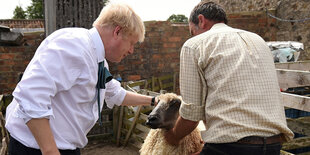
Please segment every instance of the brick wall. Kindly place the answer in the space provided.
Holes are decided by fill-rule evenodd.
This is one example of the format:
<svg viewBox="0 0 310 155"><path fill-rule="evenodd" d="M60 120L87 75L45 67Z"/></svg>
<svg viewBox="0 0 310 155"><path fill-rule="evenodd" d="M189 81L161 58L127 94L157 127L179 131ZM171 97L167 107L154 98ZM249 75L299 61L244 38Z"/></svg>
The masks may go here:
<svg viewBox="0 0 310 155"><path fill-rule="evenodd" d="M146 32L145 41L135 47L135 52L127 57L121 62L117 64L110 63L110 70L115 75L120 74L124 81L145 79L154 76L160 76L173 73L174 72L179 72L179 56L182 45L190 37L189 35L188 24L171 24L170 22L162 21L152 21L148 22L145 22ZM42 39L43 35L41 34L37 34L29 35L25 34L26 41L25 46L19 47L0 47L0 94L5 93L10 93L14 90L17 81L18 73L24 70ZM280 40L284 38L279 38L279 22L274 19L268 17L264 11L251 11L253 12L230 13L228 14L229 20L229 24L233 27L244 29L258 34L263 37L267 41ZM305 31L306 35L309 31Z"/></svg>
<svg viewBox="0 0 310 155"><path fill-rule="evenodd" d="M146 31L145 40L144 42L136 46L134 54L127 56L121 63L115 64L110 63L111 72L116 74L120 74L124 81L144 79L149 78L153 76L159 76L169 74L173 74L173 72L179 72L179 56L181 48L183 44L189 37L189 32L187 24L171 24L170 22L162 21L153 21L149 22L145 22Z"/></svg>
<svg viewBox="0 0 310 155"><path fill-rule="evenodd" d="M120 74L124 81L132 80L136 80L149 78L152 76L158 76L168 74L175 72L179 72L179 56L181 48L184 42L190 37L189 34L188 24L172 24L168 22L158 22L145 22L146 32L145 41L141 44L135 48L134 54L127 57L121 63L117 64L110 64L111 72ZM277 29L275 27L276 20L267 17L265 13L257 11L258 12L250 12L234 13L228 14L229 21L229 25L233 27L239 28L253 32L258 34L268 41L277 39L276 33Z"/></svg>
<svg viewBox="0 0 310 155"><path fill-rule="evenodd" d="M41 42L44 37L44 33L42 32L40 33L32 33L24 34L24 45L22 46L0 46L0 94L8 93L12 93L18 81L19 74L24 71L26 67L32 58L38 46Z"/></svg>
<svg viewBox="0 0 310 155"><path fill-rule="evenodd" d="M256 33L257 34L261 36L265 41L273 41L277 40L277 35L276 35L278 30L276 27L276 20L272 18L269 18L264 11L253 11L251 12L247 12L231 13L227 14L228 18L228 25L232 26L232 27L241 29ZM275 11L269 11L273 13Z"/></svg>
<svg viewBox="0 0 310 155"><path fill-rule="evenodd" d="M24 20L18 19L20 20L7 19L5 20L1 19L0 21L0 25L2 25L12 28L44 28L44 22L43 18L41 21L40 19L36 20Z"/></svg>

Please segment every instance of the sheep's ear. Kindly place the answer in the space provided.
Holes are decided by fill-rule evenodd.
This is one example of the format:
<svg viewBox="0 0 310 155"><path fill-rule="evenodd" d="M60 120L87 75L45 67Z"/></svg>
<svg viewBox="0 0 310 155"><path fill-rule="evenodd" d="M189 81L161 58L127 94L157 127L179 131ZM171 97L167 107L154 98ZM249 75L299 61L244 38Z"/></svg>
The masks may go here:
<svg viewBox="0 0 310 155"><path fill-rule="evenodd" d="M181 100L182 100L182 96L178 95L177 97Z"/></svg>
<svg viewBox="0 0 310 155"><path fill-rule="evenodd" d="M178 98L174 98L174 99L170 101L170 105L179 104L181 104L181 100Z"/></svg>

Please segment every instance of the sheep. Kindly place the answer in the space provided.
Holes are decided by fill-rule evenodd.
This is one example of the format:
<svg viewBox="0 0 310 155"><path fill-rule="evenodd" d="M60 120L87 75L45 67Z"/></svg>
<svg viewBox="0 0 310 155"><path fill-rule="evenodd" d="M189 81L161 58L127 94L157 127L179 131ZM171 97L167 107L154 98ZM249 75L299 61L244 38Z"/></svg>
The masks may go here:
<svg viewBox="0 0 310 155"><path fill-rule="evenodd" d="M145 139L139 151L141 155L187 155L201 151L203 145L201 142L201 137L200 132L197 128L188 135L181 140L178 146L173 146L167 143L164 137L164 132L174 127L176 121L179 115L179 109L182 101L181 97L180 97L172 93L162 94L162 95L158 96L159 102L149 115L146 124L152 128Z"/></svg>

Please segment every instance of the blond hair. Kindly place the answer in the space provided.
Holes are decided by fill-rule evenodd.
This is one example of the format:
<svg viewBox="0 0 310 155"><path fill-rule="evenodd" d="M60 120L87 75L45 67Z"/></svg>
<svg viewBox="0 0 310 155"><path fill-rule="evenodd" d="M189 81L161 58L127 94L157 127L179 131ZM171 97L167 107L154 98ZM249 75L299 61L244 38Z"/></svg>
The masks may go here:
<svg viewBox="0 0 310 155"><path fill-rule="evenodd" d="M139 42L143 42L144 38L145 30L144 24L140 17L136 14L132 8L128 5L127 4L114 1L110 1L102 10L98 18L94 21L93 26L107 27L111 26L114 27L119 26L123 29L122 30L126 36L135 35L137 35L139 39Z"/></svg>

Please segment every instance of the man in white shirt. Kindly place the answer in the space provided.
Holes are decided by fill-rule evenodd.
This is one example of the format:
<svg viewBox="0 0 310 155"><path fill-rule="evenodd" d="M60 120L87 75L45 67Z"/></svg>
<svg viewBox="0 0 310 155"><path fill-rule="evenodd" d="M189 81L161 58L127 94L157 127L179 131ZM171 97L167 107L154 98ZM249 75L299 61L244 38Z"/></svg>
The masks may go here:
<svg viewBox="0 0 310 155"><path fill-rule="evenodd" d="M94 125L98 119L98 110L102 108L104 99L110 109L115 105L147 105L154 104L155 98L126 91L121 87L119 82L114 79L107 83L97 84L98 80L98 75L99 63L103 61L101 69L108 68L108 64L106 60L113 62L119 62L128 55L133 53L135 44L144 40L145 29L142 20L128 5L115 3L109 3L103 9L90 30L82 28L66 28L58 30L53 33L44 40L38 48L33 58L27 67L22 78L13 93L14 99L8 107L6 117L6 126L11 136L11 140L9 146L9 154L41 154L48 155L71 154L80 154L79 148L83 148L87 143L87 134Z"/></svg>

